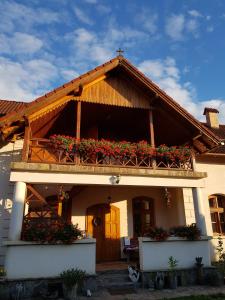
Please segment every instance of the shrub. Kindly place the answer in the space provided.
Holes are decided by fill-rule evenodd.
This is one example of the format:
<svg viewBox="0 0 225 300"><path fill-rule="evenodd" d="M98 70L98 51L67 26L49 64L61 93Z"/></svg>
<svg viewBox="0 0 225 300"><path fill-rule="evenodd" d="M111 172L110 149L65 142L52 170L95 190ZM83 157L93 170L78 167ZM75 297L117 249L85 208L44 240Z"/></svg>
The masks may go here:
<svg viewBox="0 0 225 300"><path fill-rule="evenodd" d="M165 241L168 237L169 235L167 231L160 227L154 227L150 228L149 232L144 235L147 236L157 241Z"/></svg>
<svg viewBox="0 0 225 300"><path fill-rule="evenodd" d="M64 223L56 224L49 224L49 222L41 222L39 219L39 222L33 222L31 221L25 224L23 229L22 240L29 241L31 241L43 243L48 243L52 244L59 243L70 244L78 238L82 236L82 231L78 228L78 224L75 225L71 224Z"/></svg>
<svg viewBox="0 0 225 300"><path fill-rule="evenodd" d="M190 225L186 225L182 226L174 227L170 229L170 234L175 236L185 238L189 240L199 240L199 239L201 235L201 231L197 228L196 224L192 224Z"/></svg>
<svg viewBox="0 0 225 300"><path fill-rule="evenodd" d="M60 273L60 276L62 280L64 285L69 289L70 289L77 284L81 284L83 281L86 275L86 272L77 268L76 269L72 268L64 271Z"/></svg>

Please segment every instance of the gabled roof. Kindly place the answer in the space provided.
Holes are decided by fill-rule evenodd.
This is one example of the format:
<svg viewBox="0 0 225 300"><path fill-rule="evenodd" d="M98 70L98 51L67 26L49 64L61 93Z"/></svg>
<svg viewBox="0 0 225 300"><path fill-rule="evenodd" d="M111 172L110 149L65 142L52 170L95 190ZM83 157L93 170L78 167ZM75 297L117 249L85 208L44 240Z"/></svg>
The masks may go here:
<svg viewBox="0 0 225 300"><path fill-rule="evenodd" d="M122 68L137 81L148 89L157 97L158 97L178 113L190 123L199 130L201 134L205 135L217 146L220 142L220 138L214 133L206 127L204 126L175 101L148 78L135 67L126 59L122 56L117 56L111 60L80 76L67 83L48 93L43 96L36 99L25 106L0 118L0 127L7 126L18 120L22 121L27 118L33 113L43 108L48 105L53 103L64 97L67 101L75 95L80 93L85 85L95 80L101 76L114 69L118 66Z"/></svg>
<svg viewBox="0 0 225 300"><path fill-rule="evenodd" d="M0 116L3 116L11 112L15 111L15 112L19 110L28 106L28 103L22 102L23 101L10 100L6 100L0 99Z"/></svg>

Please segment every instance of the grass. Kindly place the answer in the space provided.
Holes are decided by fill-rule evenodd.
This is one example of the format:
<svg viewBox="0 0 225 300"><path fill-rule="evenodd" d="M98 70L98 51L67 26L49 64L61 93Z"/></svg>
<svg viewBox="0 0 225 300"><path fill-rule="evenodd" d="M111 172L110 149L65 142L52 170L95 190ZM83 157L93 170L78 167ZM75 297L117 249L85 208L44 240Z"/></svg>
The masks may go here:
<svg viewBox="0 0 225 300"><path fill-rule="evenodd" d="M213 295L203 295L189 296L173 298L170 298L170 300L174 299L175 300L225 300L225 294L217 294ZM168 299L166 298L164 298L164 300Z"/></svg>

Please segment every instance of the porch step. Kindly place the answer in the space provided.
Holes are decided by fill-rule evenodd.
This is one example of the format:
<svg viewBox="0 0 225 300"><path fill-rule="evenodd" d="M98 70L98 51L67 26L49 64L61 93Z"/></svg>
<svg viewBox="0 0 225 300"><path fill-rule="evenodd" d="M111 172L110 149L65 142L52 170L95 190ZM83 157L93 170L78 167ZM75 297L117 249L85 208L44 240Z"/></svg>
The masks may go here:
<svg viewBox="0 0 225 300"><path fill-rule="evenodd" d="M139 286L139 283L135 284L130 280L127 270L109 270L107 271L97 272L97 284L98 288L105 289L119 288L121 289L122 288L127 289L125 288L130 288Z"/></svg>

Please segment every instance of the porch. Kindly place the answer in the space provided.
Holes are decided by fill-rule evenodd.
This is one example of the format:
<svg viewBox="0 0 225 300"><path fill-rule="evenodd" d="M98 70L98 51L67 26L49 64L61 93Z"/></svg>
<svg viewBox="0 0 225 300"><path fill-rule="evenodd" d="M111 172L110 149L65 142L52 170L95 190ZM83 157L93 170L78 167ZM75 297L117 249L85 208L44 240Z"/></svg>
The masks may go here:
<svg viewBox="0 0 225 300"><path fill-rule="evenodd" d="M96 271L96 262L126 260L124 240L126 237L137 238L145 235L150 227L162 227L168 231L173 227L195 223L200 227L203 235L207 235L205 220L201 218L201 187L194 188L167 186L129 186L117 184L106 185L74 184L32 183L16 182L14 196L14 206L12 214L10 230L10 241L6 243L7 253L5 266L8 278L13 279L22 277L27 278L50 277L58 276L61 271L73 267L80 267L93 275ZM204 256L204 262L206 266L210 266L210 258L207 238L196 241L186 241L177 239L176 241L152 241L146 244L146 239L139 238L139 261L142 271L167 268L168 257L172 255L175 259L180 258L180 267L193 267L195 256ZM61 218L65 218L78 226L83 231L82 238L70 245L54 244L21 241L21 232L25 221L39 212L39 218L35 216L35 223L44 222L46 217L50 217L52 208ZM59 202L59 195L62 188L64 193L68 193L69 197L68 201ZM190 258L183 263L183 259L180 254L186 252L188 248L192 249ZM158 246L160 249L160 253L165 257L155 259L153 253ZM45 216L39 211L46 211L46 202L43 210L41 202L46 201L50 210ZM175 246L168 252L168 243ZM174 185L181 179L174 179ZM37 255L39 258L38 263L39 267L37 269ZM165 178L161 178L162 182L166 182ZM22 268L25 263L27 268ZM31 172L28 177L32 178ZM154 263L149 265L150 260ZM34 211L34 202L36 206ZM145 246L148 246L147 252Z"/></svg>

